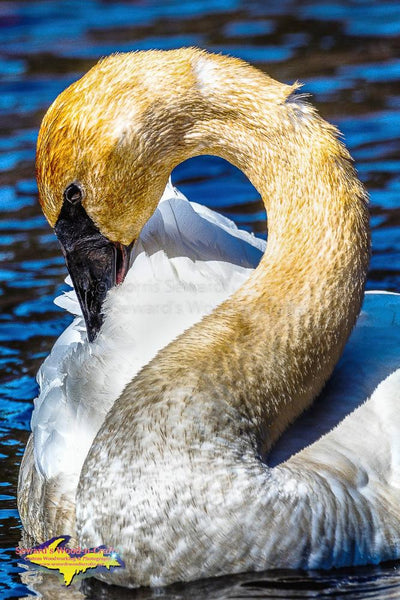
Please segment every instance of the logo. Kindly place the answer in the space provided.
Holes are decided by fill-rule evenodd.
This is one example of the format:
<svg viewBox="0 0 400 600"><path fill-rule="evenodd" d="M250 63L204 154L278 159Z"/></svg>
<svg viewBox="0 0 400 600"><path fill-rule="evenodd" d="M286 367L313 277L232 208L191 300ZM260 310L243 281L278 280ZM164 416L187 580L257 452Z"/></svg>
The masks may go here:
<svg viewBox="0 0 400 600"><path fill-rule="evenodd" d="M56 537L38 546L31 548L17 548L16 551L24 560L32 564L51 570L57 571L63 576L65 585L69 586L76 575L80 575L93 576L93 570L105 569L124 568L124 563L113 549L103 546L91 549L70 548L65 545L70 541L70 536L64 536L62 537Z"/></svg>

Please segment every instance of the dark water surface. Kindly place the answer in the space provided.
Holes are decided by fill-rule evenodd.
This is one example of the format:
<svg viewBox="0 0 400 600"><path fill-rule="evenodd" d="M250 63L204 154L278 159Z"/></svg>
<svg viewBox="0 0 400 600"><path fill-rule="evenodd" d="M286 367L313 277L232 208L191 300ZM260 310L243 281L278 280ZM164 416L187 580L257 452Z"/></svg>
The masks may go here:
<svg viewBox="0 0 400 600"><path fill-rule="evenodd" d="M274 77L285 82L302 81L324 117L338 124L357 163L358 172L370 191L373 238L373 252L368 288L400 290L400 3L387 1L223 0L110 1L104 0L0 1L0 361L1 365L0 430L1 475L0 480L0 598L33 597L40 592L45 598L84 598L78 587L63 591L56 579L53 591L47 591L35 572L24 578L37 592L22 584L15 549L20 537L20 525L15 502L18 465L28 436L32 399L36 394L35 372L54 341L71 319L51 302L62 288L66 271L58 245L38 207L34 171L35 142L42 115L57 94L89 68L102 55L117 51L197 45L216 51L224 51L253 62ZM279 572L228 578L154 592L139 591L132 597L183 598L400 598L400 577L397 565L391 565L326 573ZM265 236L266 222L262 206L253 188L239 171L220 159L205 157L186 162L175 171L175 182L191 199L219 210L249 230ZM99 589L98 584L85 584L87 598L127 598L129 592Z"/></svg>

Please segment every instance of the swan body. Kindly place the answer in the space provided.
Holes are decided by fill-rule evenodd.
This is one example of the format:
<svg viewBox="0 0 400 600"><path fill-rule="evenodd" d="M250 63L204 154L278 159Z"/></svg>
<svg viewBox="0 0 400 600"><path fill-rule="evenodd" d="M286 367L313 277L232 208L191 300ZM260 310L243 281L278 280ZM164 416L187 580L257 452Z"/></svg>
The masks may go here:
<svg viewBox="0 0 400 600"><path fill-rule="evenodd" d="M348 342L362 304L369 257L369 227L365 193L355 174L350 157L331 127L294 93L296 88L280 84L240 61L191 49L110 56L60 95L46 115L39 134L37 166L39 192L44 213L60 238L91 341L87 341L80 316L57 342L40 373L41 393L34 410L31 435L20 471L19 508L25 529L39 541L69 532L81 546L107 545L119 548L126 567L99 577L124 586L160 585L235 572L275 567L320 568L371 563L400 557L399 430L399 345L394 326L400 314L399 296L391 294L367 294L359 321ZM210 153L224 157L243 170L262 195L269 221L268 245L236 229L229 221L185 200L166 183L173 166L191 156ZM78 313L77 302L68 294L60 303ZM183 304L191 309L171 317ZM133 263L128 272L128 257L133 247ZM150 320L138 309L146 304ZM166 285L173 300L165 303ZM208 302L198 301L203 289ZM102 298L104 318L98 317ZM385 351L379 361L377 346Z"/></svg>

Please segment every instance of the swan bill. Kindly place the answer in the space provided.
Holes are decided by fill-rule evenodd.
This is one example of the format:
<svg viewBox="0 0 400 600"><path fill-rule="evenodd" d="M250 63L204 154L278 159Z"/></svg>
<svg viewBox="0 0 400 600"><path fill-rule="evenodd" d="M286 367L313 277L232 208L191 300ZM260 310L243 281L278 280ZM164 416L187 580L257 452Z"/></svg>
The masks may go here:
<svg viewBox="0 0 400 600"><path fill-rule="evenodd" d="M73 283L85 321L89 341L93 342L100 330L103 322L102 306L109 289L123 282L130 265L130 257L133 244L126 246L118 242L112 242L100 232L87 213L81 203L73 204L65 200L54 229L60 243L67 267Z"/></svg>

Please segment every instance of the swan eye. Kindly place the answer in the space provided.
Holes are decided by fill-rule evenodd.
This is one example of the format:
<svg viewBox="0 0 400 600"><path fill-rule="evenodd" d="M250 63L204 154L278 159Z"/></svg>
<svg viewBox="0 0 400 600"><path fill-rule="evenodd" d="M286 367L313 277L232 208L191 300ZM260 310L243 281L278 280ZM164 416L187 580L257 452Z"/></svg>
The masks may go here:
<svg viewBox="0 0 400 600"><path fill-rule="evenodd" d="M65 189L64 194L64 199L66 200L73 205L76 204L82 200L83 194L82 190L76 183L72 183Z"/></svg>

